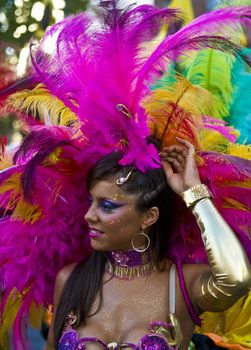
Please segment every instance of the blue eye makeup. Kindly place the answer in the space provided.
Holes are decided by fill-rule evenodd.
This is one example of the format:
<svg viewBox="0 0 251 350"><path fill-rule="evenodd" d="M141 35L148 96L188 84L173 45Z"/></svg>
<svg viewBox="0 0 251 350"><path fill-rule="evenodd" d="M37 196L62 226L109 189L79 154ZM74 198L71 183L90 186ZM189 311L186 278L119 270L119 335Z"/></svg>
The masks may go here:
<svg viewBox="0 0 251 350"><path fill-rule="evenodd" d="M101 199L97 199L98 205L98 206L102 211L106 213L110 213L114 211L116 209L124 205L124 204L119 203L108 199L104 199L100 198ZM93 199L91 195L90 194L87 200L90 206L93 204Z"/></svg>
<svg viewBox="0 0 251 350"><path fill-rule="evenodd" d="M116 209L122 206L123 204L116 203L112 201L108 200L101 200L99 204L100 208L105 212L111 212Z"/></svg>

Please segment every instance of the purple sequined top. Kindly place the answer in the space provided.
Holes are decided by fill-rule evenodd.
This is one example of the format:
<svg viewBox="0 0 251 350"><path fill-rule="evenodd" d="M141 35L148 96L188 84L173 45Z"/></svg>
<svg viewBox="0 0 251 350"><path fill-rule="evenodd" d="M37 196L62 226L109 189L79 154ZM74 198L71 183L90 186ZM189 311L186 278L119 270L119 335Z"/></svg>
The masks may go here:
<svg viewBox="0 0 251 350"><path fill-rule="evenodd" d="M118 344L114 342L109 344L103 343L100 339L92 337L79 338L76 330L70 327L65 331L63 333L58 346L58 350L86 350L86 345L89 343L95 343L101 345L101 349L108 350L119 350L124 348L128 348L138 350L178 350L177 346L170 346L168 343L167 338L160 334L155 333L160 329L163 328L168 332L169 330L172 331L173 325L163 322L154 322L149 325L150 333L145 335L139 340L138 344L128 343L124 343Z"/></svg>

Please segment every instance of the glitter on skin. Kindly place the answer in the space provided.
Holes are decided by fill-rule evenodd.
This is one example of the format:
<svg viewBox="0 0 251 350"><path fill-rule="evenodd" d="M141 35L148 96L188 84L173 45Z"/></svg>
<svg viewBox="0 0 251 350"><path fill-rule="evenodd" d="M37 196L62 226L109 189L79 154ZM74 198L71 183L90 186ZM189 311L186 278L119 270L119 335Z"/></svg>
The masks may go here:
<svg viewBox="0 0 251 350"><path fill-rule="evenodd" d="M93 249L105 251L110 250L116 250L131 249L131 238L139 232L145 219L145 214L137 210L136 205L137 196L123 193L123 189L118 189L114 182L113 177L108 179L99 181L90 188L91 205L86 213L85 218L88 223L90 228L101 232L102 233L91 238L91 245ZM116 198L116 206L113 200L113 198Z"/></svg>

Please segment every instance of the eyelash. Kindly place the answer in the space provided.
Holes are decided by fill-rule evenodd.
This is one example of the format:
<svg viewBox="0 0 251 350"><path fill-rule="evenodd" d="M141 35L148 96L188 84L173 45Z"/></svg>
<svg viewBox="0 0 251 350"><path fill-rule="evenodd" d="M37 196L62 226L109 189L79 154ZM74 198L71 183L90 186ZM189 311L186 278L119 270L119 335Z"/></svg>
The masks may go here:
<svg viewBox="0 0 251 350"><path fill-rule="evenodd" d="M120 205L106 201L101 201L99 205L102 210L107 213L111 213L112 212L116 209L120 207L122 205Z"/></svg>
<svg viewBox="0 0 251 350"><path fill-rule="evenodd" d="M107 213L111 213L112 212L116 209L120 207L121 207L121 205L105 200L103 200L99 202L99 206L103 212ZM89 204L91 205L93 202L93 200L90 196L88 199Z"/></svg>

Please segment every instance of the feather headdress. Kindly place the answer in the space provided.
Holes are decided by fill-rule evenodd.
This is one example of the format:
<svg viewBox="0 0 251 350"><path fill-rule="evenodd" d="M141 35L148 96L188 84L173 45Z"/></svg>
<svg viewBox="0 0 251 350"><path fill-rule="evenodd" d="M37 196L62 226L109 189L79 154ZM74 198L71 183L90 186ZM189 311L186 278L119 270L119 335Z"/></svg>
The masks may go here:
<svg viewBox="0 0 251 350"><path fill-rule="evenodd" d="M204 110L191 104L185 92L200 96L202 89L194 89L182 79L177 82L178 92L172 88L151 92L150 86L170 65L172 60L186 53L206 47L218 49L242 56L242 52L237 45L230 42L231 30L239 21L248 22L251 18L251 7L232 7L204 15L177 32L171 32L157 45L149 45L151 51L145 49L146 45L155 39L163 23L167 23L170 28L181 20L178 10L168 9L161 10L151 6L145 5L125 10L116 1L105 1L95 10L67 18L49 29L38 46L31 45L31 54L35 80L42 84L31 91L20 92L8 100L8 108L19 109L28 115L40 113L41 125L30 125L30 132L15 155L12 167L3 170L0 174L0 208L4 214L0 222L0 277L4 296L0 310L11 304L7 298L17 299L18 308L11 313L14 323L16 347L22 349L22 316L28 314L30 305L46 305L52 302L53 288L56 274L62 266L85 258L90 252L87 227L83 217L88 205L85 180L88 171L96 161L111 152L119 150L124 154L121 163L125 165L133 165L143 172L161 165L156 148L145 141L154 129L161 132L163 144L170 142L170 128L178 127L183 136L192 141L201 149L195 133L197 127L204 129L204 123L200 114L212 111L208 94ZM246 208L250 207L250 164L228 156L222 158L213 153L201 153L201 175L215 194L216 204L229 221L244 244L247 240L248 221L250 214ZM174 232L167 254L177 260L194 262L205 260L202 244L194 221L186 211L176 212L179 225ZM238 214L238 222L231 222L233 212ZM163 106L167 108L167 112L155 116L154 111L163 112ZM251 246L247 244L247 251L251 257ZM245 201L240 200L240 191ZM228 184L232 191L227 193ZM182 203L176 205L182 209ZM160 120L163 125L158 128Z"/></svg>

